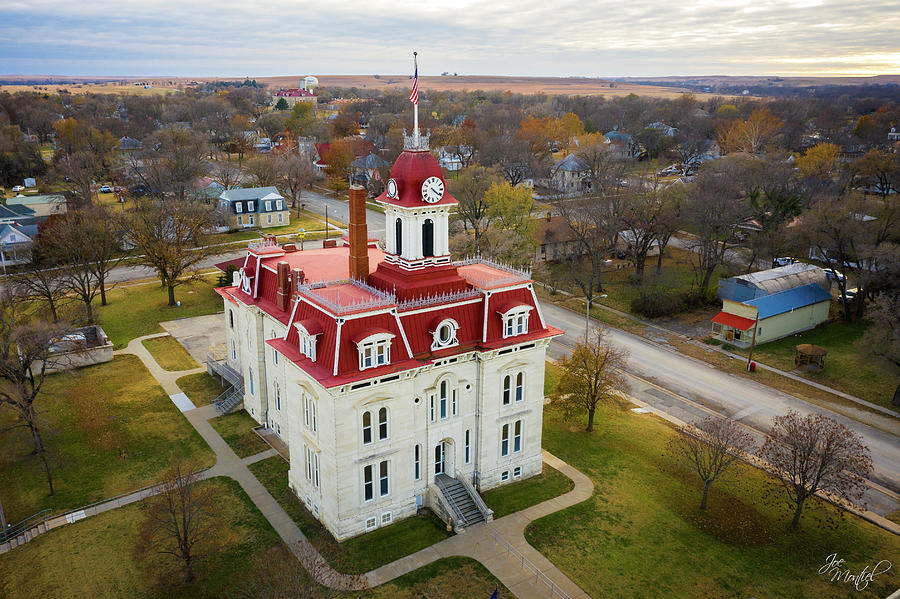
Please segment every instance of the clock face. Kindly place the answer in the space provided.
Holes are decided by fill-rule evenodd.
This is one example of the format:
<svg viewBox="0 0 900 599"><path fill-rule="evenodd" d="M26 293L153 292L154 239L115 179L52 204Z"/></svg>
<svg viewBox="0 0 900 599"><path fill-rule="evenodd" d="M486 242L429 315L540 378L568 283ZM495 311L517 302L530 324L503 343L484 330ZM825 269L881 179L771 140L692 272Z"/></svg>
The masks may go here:
<svg viewBox="0 0 900 599"><path fill-rule="evenodd" d="M395 179L392 178L388 181L386 190L387 194L387 197L396 199L398 196L398 187L397 183Z"/></svg>
<svg viewBox="0 0 900 599"><path fill-rule="evenodd" d="M422 185L422 196L423 200L429 203L435 203L442 199L444 192L444 184L442 180L436 176L432 176L425 180Z"/></svg>

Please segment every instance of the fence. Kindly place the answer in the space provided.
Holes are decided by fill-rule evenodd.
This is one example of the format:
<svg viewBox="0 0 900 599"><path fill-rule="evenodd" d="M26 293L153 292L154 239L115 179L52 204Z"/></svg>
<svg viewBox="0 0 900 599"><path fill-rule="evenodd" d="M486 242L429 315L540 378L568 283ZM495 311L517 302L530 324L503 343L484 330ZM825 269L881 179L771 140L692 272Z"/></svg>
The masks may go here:
<svg viewBox="0 0 900 599"><path fill-rule="evenodd" d="M565 599L571 599L571 597L520 552L498 533L493 530L491 533L494 543L505 548L508 555L519 561L521 568L529 572L534 575L534 585L540 584L546 587L548 592L547 599L552 599L556 598Z"/></svg>

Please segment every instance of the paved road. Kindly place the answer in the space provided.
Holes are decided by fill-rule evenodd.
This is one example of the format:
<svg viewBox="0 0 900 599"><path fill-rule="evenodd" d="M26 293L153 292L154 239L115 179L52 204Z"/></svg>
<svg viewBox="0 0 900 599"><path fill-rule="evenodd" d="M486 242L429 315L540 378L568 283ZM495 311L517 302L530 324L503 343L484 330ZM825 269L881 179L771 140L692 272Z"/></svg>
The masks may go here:
<svg viewBox="0 0 900 599"><path fill-rule="evenodd" d="M628 371L637 376L629 377L632 395L685 421L690 421L707 416L712 412L734 418L758 431L768 431L773 417L794 410L802 414L820 412L834 418L863 436L872 453L874 471L870 480L890 490L884 493L872 488L864 498L871 511L884 515L900 508L900 437L813 405L771 388L739 376L723 372L707 364L663 348L640 337L617 329L609 329L609 340L629 351ZM565 354L584 334L584 316L547 303L541 308L548 323L568 333L551 344L550 355L555 358ZM900 423L895 419L884 417L885 425L900 431Z"/></svg>
<svg viewBox="0 0 900 599"><path fill-rule="evenodd" d="M314 191L304 191L301 195L301 200L305 205L306 209L320 215L324 216L327 205L329 220L333 217L344 223L349 223L349 209L347 197L338 198ZM385 234L385 215L367 208L366 214L368 233L370 237L377 237L384 240Z"/></svg>

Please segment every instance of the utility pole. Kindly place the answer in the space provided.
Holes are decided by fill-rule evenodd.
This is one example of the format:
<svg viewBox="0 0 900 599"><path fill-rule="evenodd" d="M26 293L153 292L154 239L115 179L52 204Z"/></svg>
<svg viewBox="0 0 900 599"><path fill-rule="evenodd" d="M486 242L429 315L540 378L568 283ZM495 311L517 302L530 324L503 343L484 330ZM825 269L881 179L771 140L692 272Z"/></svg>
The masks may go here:
<svg viewBox="0 0 900 599"><path fill-rule="evenodd" d="M746 368L749 372L755 345L756 336L759 320L759 313L757 309L757 314L754 323L753 333Z"/></svg>
<svg viewBox="0 0 900 599"><path fill-rule="evenodd" d="M591 297L589 296L585 299L587 299L586 305L585 328L585 343L588 343L590 338L589 334L590 316Z"/></svg>

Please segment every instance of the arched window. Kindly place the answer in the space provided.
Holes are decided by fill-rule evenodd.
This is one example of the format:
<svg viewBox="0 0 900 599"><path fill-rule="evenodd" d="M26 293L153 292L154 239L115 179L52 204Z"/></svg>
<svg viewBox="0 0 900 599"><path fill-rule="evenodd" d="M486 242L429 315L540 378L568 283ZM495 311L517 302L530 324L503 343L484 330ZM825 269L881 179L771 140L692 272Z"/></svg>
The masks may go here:
<svg viewBox="0 0 900 599"><path fill-rule="evenodd" d="M233 310L229 310L229 314L230 328L234 328L234 314Z"/></svg>
<svg viewBox="0 0 900 599"><path fill-rule="evenodd" d="M509 454L510 428L509 424L505 424L502 426L501 439L501 456L508 456Z"/></svg>
<svg viewBox="0 0 900 599"><path fill-rule="evenodd" d="M372 442L372 419L370 411L365 411L362 416L362 423L363 443L368 444Z"/></svg>
<svg viewBox="0 0 900 599"><path fill-rule="evenodd" d="M523 401L524 395L524 373L520 371L517 375L516 379L515 398L517 402Z"/></svg>
<svg viewBox="0 0 900 599"><path fill-rule="evenodd" d="M506 375L503 380L502 393L502 405L509 405L511 400L511 375Z"/></svg>
<svg viewBox="0 0 900 599"><path fill-rule="evenodd" d="M378 436L379 440L384 440L388 438L388 411L386 407L381 407L378 413Z"/></svg>
<svg viewBox="0 0 900 599"><path fill-rule="evenodd" d="M398 217L395 222L395 252L398 256L402 254L402 237L403 231L402 220Z"/></svg>
<svg viewBox="0 0 900 599"><path fill-rule="evenodd" d="M276 409L279 411L281 410L281 406L280 387L278 381L277 383L276 381L275 386Z"/></svg>
<svg viewBox="0 0 900 599"><path fill-rule="evenodd" d="M422 245L423 257L434 257L434 222L430 219L426 219L422 226Z"/></svg>
<svg viewBox="0 0 900 599"><path fill-rule="evenodd" d="M514 433L513 452L520 452L522 448L522 420L516 420L514 424Z"/></svg>

